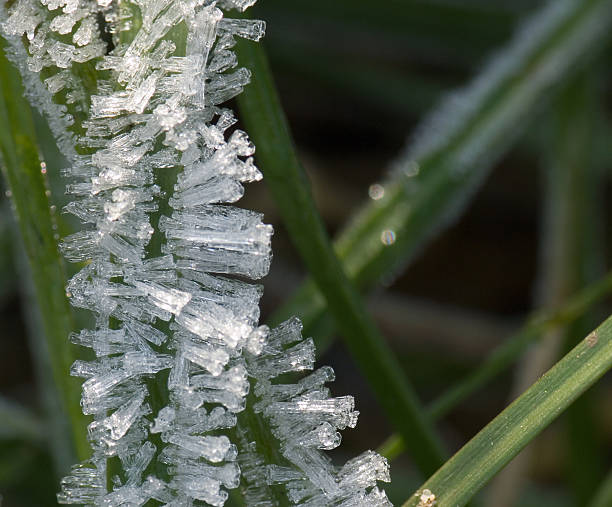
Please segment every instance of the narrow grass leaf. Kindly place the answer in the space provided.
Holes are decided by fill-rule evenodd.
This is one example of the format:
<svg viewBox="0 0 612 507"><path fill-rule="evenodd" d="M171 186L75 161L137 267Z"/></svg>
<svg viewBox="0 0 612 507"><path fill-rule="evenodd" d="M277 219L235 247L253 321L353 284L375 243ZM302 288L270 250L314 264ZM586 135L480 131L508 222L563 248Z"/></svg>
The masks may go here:
<svg viewBox="0 0 612 507"><path fill-rule="evenodd" d="M2 169L9 189L31 272L49 351L54 379L63 411L67 415L72 427L74 447L78 456L83 459L87 456L86 421L80 410L80 383L69 376L70 366L75 358L67 337L73 329L73 317L65 294L66 274L57 247L54 218L49 202L45 177L46 168L39 158L31 111L23 96L23 90L18 73L4 57L3 44L0 38L0 120L3 125L12 127L0 129L0 150L3 160Z"/></svg>
<svg viewBox="0 0 612 507"><path fill-rule="evenodd" d="M599 488L596 492L593 501L589 505L589 507L609 507L612 503L612 469L606 478L602 483Z"/></svg>
<svg viewBox="0 0 612 507"><path fill-rule="evenodd" d="M484 485L494 475L525 447L535 437L612 367L612 316L585 338L567 355L473 438L420 487L418 491L404 503L404 507L417 507L425 496L433 495L437 507L458 507L466 504Z"/></svg>

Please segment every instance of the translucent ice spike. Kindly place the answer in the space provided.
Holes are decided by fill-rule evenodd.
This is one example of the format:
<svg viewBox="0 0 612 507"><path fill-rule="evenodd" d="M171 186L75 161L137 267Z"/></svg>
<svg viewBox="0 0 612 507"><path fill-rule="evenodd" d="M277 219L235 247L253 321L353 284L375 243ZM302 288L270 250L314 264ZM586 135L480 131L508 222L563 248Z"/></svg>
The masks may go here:
<svg viewBox="0 0 612 507"><path fill-rule="evenodd" d="M145 390L139 390L134 397L123 406L117 410L110 416L100 421L95 421L89 425L90 434L94 434L98 432L106 432L110 438L114 440L118 440L126 434L128 430L135 420L138 415L145 398Z"/></svg>
<svg viewBox="0 0 612 507"><path fill-rule="evenodd" d="M127 505L141 506L145 504L149 498L141 488L131 485L120 487L109 493L103 497L101 505L105 507L119 507Z"/></svg>
<svg viewBox="0 0 612 507"><path fill-rule="evenodd" d="M218 4L222 7L226 9L236 9L241 11L245 11L249 7L253 6L257 0L221 0Z"/></svg>
<svg viewBox="0 0 612 507"><path fill-rule="evenodd" d="M146 340L158 346L165 342L168 339L164 332L158 330L147 324L142 323L138 321L130 319L123 324L128 333L135 338Z"/></svg>
<svg viewBox="0 0 612 507"><path fill-rule="evenodd" d="M301 321L296 317L292 317L271 330L269 336L267 345L272 353L278 353L284 347L302 340L302 336L301 335L303 327Z"/></svg>
<svg viewBox="0 0 612 507"><path fill-rule="evenodd" d="M229 495L226 491L220 489L221 483L218 481L205 476L198 476L182 475L178 474L171 483L179 490L193 498L204 502L215 507L222 507L225 503ZM182 503L177 503L176 506L183 505Z"/></svg>
<svg viewBox="0 0 612 507"><path fill-rule="evenodd" d="M196 343L187 339L183 341L181 348L182 353L185 358L208 371L213 375L220 375L224 367L229 360L229 354L223 349L211 346L205 343Z"/></svg>
<svg viewBox="0 0 612 507"><path fill-rule="evenodd" d="M263 215L255 212L234 207L217 205L203 205L187 210L174 212L172 218L163 217L163 221L161 221L160 228L163 232L168 232L173 238L175 233L180 230L241 231L248 230L262 224Z"/></svg>
<svg viewBox="0 0 612 507"><path fill-rule="evenodd" d="M371 451L366 452L355 458L346 462L339 472L338 477L339 482L342 487L349 487L368 488L376 485L376 481L390 482L390 472L387 460L376 453Z"/></svg>
<svg viewBox="0 0 612 507"><path fill-rule="evenodd" d="M250 82L251 74L247 68L242 68L231 74L223 74L219 75L210 82L207 91L207 100L214 105L221 104L237 96L242 92L244 87Z"/></svg>
<svg viewBox="0 0 612 507"><path fill-rule="evenodd" d="M332 450L339 446L341 441L341 436L340 434L333 425L327 422L324 422L309 432L299 436L296 440L296 443L302 446L309 447L313 447L324 450Z"/></svg>
<svg viewBox="0 0 612 507"><path fill-rule="evenodd" d="M111 361L104 371L88 379L83 385L82 405L84 412L89 414L97 412L100 400L110 395L112 390L117 386L130 378L145 375L150 375L167 368L171 367L171 360L169 356L158 355L154 355L138 352L133 352L125 354L120 360Z"/></svg>
<svg viewBox="0 0 612 507"><path fill-rule="evenodd" d="M239 486L240 470L237 464L233 462L218 466L214 466L201 462L179 463L169 466L169 471L183 475L189 475L194 477L201 476L208 477L217 481L227 488L232 489Z"/></svg>
<svg viewBox="0 0 612 507"><path fill-rule="evenodd" d="M167 432L171 429L172 425L176 418L176 412L173 408L169 407L165 407L160 410L151 427L151 433L158 433Z"/></svg>
<svg viewBox="0 0 612 507"><path fill-rule="evenodd" d="M70 337L71 341L75 344L88 347L93 349L97 357L107 356L121 353L125 353L129 351L135 351L138 347L138 343L130 337L126 337L124 330L98 329L96 330L82 330L79 334L73 333Z"/></svg>
<svg viewBox="0 0 612 507"><path fill-rule="evenodd" d="M270 265L270 256L266 245L247 245L247 251L235 250L217 244L210 248L192 246L187 242L172 241L162 247L164 252L175 254L178 258L177 263L177 268L221 274L235 274L247 276L253 279L260 279L268 273Z"/></svg>
<svg viewBox="0 0 612 507"><path fill-rule="evenodd" d="M334 476L334 468L329 458L319 451L315 449L299 446L291 447L287 446L283 452L284 456L298 467L315 487L319 488L327 495L332 497L337 495L339 491L339 487Z"/></svg>
<svg viewBox="0 0 612 507"><path fill-rule="evenodd" d="M229 369L222 374L217 376L207 375L195 375L191 377L191 384L207 403L218 403L223 405L229 410L233 412L243 411L245 404L244 398L249 390L249 386L246 369L240 365Z"/></svg>
<svg viewBox="0 0 612 507"><path fill-rule="evenodd" d="M98 499L106 492L106 477L102 470L89 466L80 464L72 467L70 475L62 479L60 486L61 490L57 495L58 504L84 504L89 505L96 504Z"/></svg>
<svg viewBox="0 0 612 507"><path fill-rule="evenodd" d="M188 190L176 192L170 200L170 205L175 209L187 208L210 203L221 203L225 202L230 203L234 202L240 199L244 193L244 189L240 183L233 178L225 176L212 176L200 185L191 187Z"/></svg>
<svg viewBox="0 0 612 507"><path fill-rule="evenodd" d="M238 19L225 18L219 23L218 30L221 31L225 31L231 34L254 41L258 41L265 35L266 23L260 20Z"/></svg>
<svg viewBox="0 0 612 507"><path fill-rule="evenodd" d="M263 398L267 401L284 401L296 397L314 390L318 390L322 389L325 383L333 381L335 378L334 370L328 366L324 366L293 384L272 384L268 382L259 382L255 388L255 394ZM257 404L255 408L257 411Z"/></svg>
<svg viewBox="0 0 612 507"><path fill-rule="evenodd" d="M281 354L272 358L264 357L254 360L251 367L256 374L258 378L265 379L274 378L284 373L295 372L312 369L315 359L315 348L313 340L309 339L299 343Z"/></svg>
<svg viewBox="0 0 612 507"><path fill-rule="evenodd" d="M142 447L133 455L125 459L123 463L127 478L126 485L136 485L142 483L142 475L154 457L156 449L155 445L148 441L143 443Z"/></svg>
<svg viewBox="0 0 612 507"><path fill-rule="evenodd" d="M66 259L71 262L82 262L96 257L101 251L100 244L101 234L97 231L80 231L64 238L60 244L60 250Z"/></svg>
<svg viewBox="0 0 612 507"><path fill-rule="evenodd" d="M303 421L310 419L314 421L328 422L338 429L344 429L348 427L355 427L359 413L354 411L354 398L349 396L324 400L299 400L291 402L276 402L269 405L266 410L266 414L281 425L285 420L297 417Z"/></svg>
<svg viewBox="0 0 612 507"><path fill-rule="evenodd" d="M194 436L175 433L171 433L165 437L168 442L176 445L196 457L201 457L213 463L218 463L225 460L229 454L233 453L231 444L229 440L226 436L212 437L214 436Z"/></svg>
<svg viewBox="0 0 612 507"><path fill-rule="evenodd" d="M99 244L104 250L118 258L121 262L130 263L140 263L145 253L139 248L129 243L129 242L115 234L105 233L107 234L101 234L99 240Z"/></svg>
<svg viewBox="0 0 612 507"><path fill-rule="evenodd" d="M40 6L34 1L20 1L13 4L9 11L9 16L2 28L9 35L21 36L25 34L29 40L33 39L37 26L44 20L44 14L41 10Z"/></svg>
<svg viewBox="0 0 612 507"><path fill-rule="evenodd" d="M252 332L252 327L238 319L230 310L212 302L197 300L193 299L189 304L185 306L182 313L176 318L176 322L189 331L204 339L211 338L220 341L233 349L243 342Z"/></svg>
<svg viewBox="0 0 612 507"><path fill-rule="evenodd" d="M138 281L134 281L134 286L138 289L145 295L147 295L152 303L160 308L176 315L179 315L184 307L190 300L192 296L188 293L172 288L165 287L155 283L147 283Z"/></svg>

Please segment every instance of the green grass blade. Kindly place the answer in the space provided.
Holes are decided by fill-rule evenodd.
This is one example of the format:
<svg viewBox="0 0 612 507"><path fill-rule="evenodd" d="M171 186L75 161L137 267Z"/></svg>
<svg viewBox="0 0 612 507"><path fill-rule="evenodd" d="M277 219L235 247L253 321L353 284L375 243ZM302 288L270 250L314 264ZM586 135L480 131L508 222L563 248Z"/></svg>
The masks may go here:
<svg viewBox="0 0 612 507"><path fill-rule="evenodd" d="M466 90L458 95L454 105L451 100L437 110L421 131L420 141L399 158L396 170L384 184L385 193L383 199L367 202L335 243L336 251L343 262L346 272L360 290L367 290L383 280L392 279L427 243L440 229L454 220L488 173L495 159L508 148L555 83L562 81L585 57L595 53L610 26L612 4L604 0L573 1L551 2L498 56L497 60L480 74ZM325 305L314 284L307 281L289 302L275 314L272 320L278 323L293 313L302 317L307 332L325 317ZM395 239L391 245L386 231L394 231Z"/></svg>
<svg viewBox="0 0 612 507"><path fill-rule="evenodd" d="M612 504L612 471L610 471L608 475L599 488L595 494L593 501L589 505L589 507L610 507Z"/></svg>
<svg viewBox="0 0 612 507"><path fill-rule="evenodd" d="M586 312L612 292L612 271L601 280L592 284L568 300L559 310L542 312L533 315L523 326L492 352L482 364L464 378L460 380L431 403L426 409L428 417L433 421L439 420L451 411L466 399L509 368L531 344L540 339L549 331L558 327L572 324L585 315ZM402 437L394 433L377 451L389 459L393 459L404 452L405 448Z"/></svg>
<svg viewBox="0 0 612 507"><path fill-rule="evenodd" d="M494 475L573 402L612 367L612 318L609 318L581 342L569 353L453 456L449 461L419 488L418 492L404 503L404 507L418 507L420 494L428 488L436 497L436 507L457 507L466 504L484 485Z"/></svg>
<svg viewBox="0 0 612 507"><path fill-rule="evenodd" d="M0 130L0 150L3 161L3 173L9 189L31 272L49 351L54 378L63 411L67 415L72 427L74 447L79 458L84 459L89 455L86 434L86 421L80 410L80 386L78 381L69 376L69 368L75 358L67 337L73 329L72 313L65 294L66 274L57 247L57 240L54 236L54 220L49 203L45 175L41 168L30 107L23 97L23 90L18 73L7 61L2 50L3 44L0 38L0 120L5 127Z"/></svg>
<svg viewBox="0 0 612 507"><path fill-rule="evenodd" d="M585 265L598 266L592 260L603 246L594 244L598 232L597 191L591 187L595 172L591 157L594 113L589 75L591 68L568 80L552 105L551 112L544 123L546 138L542 168L544 186L539 248L539 273L536 285L539 304L546 308L556 308L574 292L599 275L593 269L585 270ZM587 400L585 395L569 408L563 423L572 423L572 411L584 409L576 432L571 431L567 470L569 474L568 481L576 494L576 487L582 490L577 506L586 503L603 474L598 472L600 458L597 451L596 434L588 406L581 407ZM562 326L545 332L543 339L526 353L518 365L510 398L513 399L533 383L563 355L573 348L580 339L591 330L596 322L587 323L588 314L569 326ZM529 475L531 466L536 458L533 446L529 446L506 468L497 476L488 490L486 506L505 507L514 506L520 497L521 486ZM564 348L565 339L571 340L571 346ZM582 484L586 478L589 485L585 490ZM580 449L576 455L573 451L577 443Z"/></svg>
<svg viewBox="0 0 612 507"><path fill-rule="evenodd" d="M0 395L0 421L2 421L2 425L0 425L0 440L22 440L39 444L44 440L44 422L28 409Z"/></svg>
<svg viewBox="0 0 612 507"><path fill-rule="evenodd" d="M392 423L404 436L407 446L420 470L426 475L436 469L442 461L442 447L427 422L416 395L394 355L386 344L346 275L334 252L314 203L307 178L297 158L285 119L279 102L265 55L261 46L242 41L237 46L240 63L254 72L252 82L238 99L242 120L256 145L258 162L292 239L297 249L325 297L331 312L349 350L372 387Z"/></svg>
<svg viewBox="0 0 612 507"><path fill-rule="evenodd" d="M606 213L602 191L605 185L605 173L595 162L593 155L597 132L595 122L597 112L602 105L592 71L581 74L569 82L557 99L553 113L552 139L548 146L548 187L552 195L549 222L555 222L558 238L565 238L565 245L553 244L551 249L565 253L561 268L565 273L562 287L577 288L600 276L605 264L605 228L603 221ZM605 474L605 443L599 430L594 393L587 393L570 406L564 419L568 443L566 465L567 481L573 492L574 505L580 506L589 502ZM593 310L565 329L562 346L564 354L576 345L576 341L593 327L594 323Z"/></svg>

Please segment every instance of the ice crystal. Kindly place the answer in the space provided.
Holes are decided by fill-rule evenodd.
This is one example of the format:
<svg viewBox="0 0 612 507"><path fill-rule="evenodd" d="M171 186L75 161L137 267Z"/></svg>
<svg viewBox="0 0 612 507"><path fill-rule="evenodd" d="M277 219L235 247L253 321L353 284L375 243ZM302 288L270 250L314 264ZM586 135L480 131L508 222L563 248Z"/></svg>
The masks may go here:
<svg viewBox="0 0 612 507"><path fill-rule="evenodd" d="M389 480L386 460L370 451L337 468L322 452L340 445L339 430L356 425L357 417L352 397L330 398L325 383L333 379L333 370L323 367L293 384L277 383L278 375L313 369L315 349L312 340L302 340L297 319L272 330L258 324L261 289L236 277L258 279L268 273L272 228L262 223L262 215L228 205L241 198L244 184L262 179L252 159L255 149L245 133L236 128L234 114L221 105L241 92L251 76L247 69L236 69L235 37L259 40L265 32L265 22L224 17L224 10L249 8L255 0L138 0L116 3L109 0L18 0L2 13L2 28L9 45L9 57L21 69L29 98L46 116L69 165L67 192L75 198L64 210L82 220L84 229L64 238L59 246L67 260L85 264L65 287L73 305L92 311L96 327L70 335L71 342L92 350L96 359L74 362L70 374L84 378L81 403L84 413L94 417L87 430L93 453L89 461L75 466L61 484L59 503L106 506L143 505L152 499L167 506L224 505L230 489L243 485L249 505L277 505L267 489L282 487L290 502L302 505L382 506L390 504L376 483ZM237 425L237 415L245 410L251 384L255 387L253 413L265 420L279 447L283 462L271 463L257 453L258 442L250 440L248 425ZM186 34L182 44L170 40L182 32Z"/></svg>
<svg viewBox="0 0 612 507"><path fill-rule="evenodd" d="M246 485L245 496L249 505L275 505L271 488L281 488L293 504L307 506L391 506L384 492L377 488L377 481L389 482L389 468L385 459L370 450L347 462L341 467L335 466L323 451L333 449L340 445L341 438L338 430L356 426L358 413L354 409L354 400L351 396L331 398L325 384L334 379L334 372L329 366L318 369L294 383L284 384L277 379L284 373L312 370L314 362L314 348L311 340L304 340L301 335L302 325L295 317L271 331L262 352L256 356L247 353L247 368L255 381L254 392L257 401L253 408L268 424L279 445L279 457L276 463L268 463L258 448L263 443L254 441L247 428L241 428L240 437L244 451L239 457Z"/></svg>

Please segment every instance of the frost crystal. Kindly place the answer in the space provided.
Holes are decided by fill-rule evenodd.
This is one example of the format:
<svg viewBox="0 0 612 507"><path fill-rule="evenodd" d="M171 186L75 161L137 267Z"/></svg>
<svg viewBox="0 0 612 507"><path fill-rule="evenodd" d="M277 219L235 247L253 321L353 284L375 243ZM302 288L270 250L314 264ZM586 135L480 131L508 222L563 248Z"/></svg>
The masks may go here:
<svg viewBox="0 0 612 507"><path fill-rule="evenodd" d="M61 484L59 503L105 506L138 506L153 500L167 506L224 505L229 490L242 484L249 505L277 505L267 489L280 487L292 503L302 505L382 506L390 503L375 484L389 480L386 460L370 451L337 468L322 452L339 446L341 429L355 426L357 418L352 397L330 398L325 383L334 378L331 368L319 369L293 384L277 383L278 375L314 368L313 340L302 340L297 319L270 331L258 323L260 288L235 277L258 279L268 273L272 228L262 223L262 215L228 205L241 198L244 183L262 179L252 159L255 149L244 132L236 129L233 113L221 105L241 92L251 76L247 69L236 69L235 37L259 40L265 32L265 22L225 18L223 9L248 9L256 0L138 0L116 3L109 0L17 0L7 10L0 8L1 27L9 45L8 57L21 69L29 98L46 116L69 165L63 172L70 180L66 191L76 199L63 210L78 217L87 227L63 239L60 247L67 260L84 264L65 289L73 305L95 313L95 327L70 336L72 342L92 350L94 359L74 362L70 373L83 378L82 411L94 417L87 430L93 453L89 461L75 466ZM245 409L252 382L255 400L252 410L266 421L279 446L282 462L266 462L250 438L248 425L237 425L237 415ZM181 44L170 39L186 32Z"/></svg>
<svg viewBox="0 0 612 507"><path fill-rule="evenodd" d="M285 373L312 369L314 362L314 348L311 340L304 340L301 335L302 325L295 317L270 332L267 342L259 355L247 355L247 367L251 376L255 379L254 394L258 400L253 409L269 423L272 433L279 443L280 456L277 463L267 463L257 447L262 444L254 441L247 428L242 428L240 437L245 451L239 457L246 485L245 494L249 505L275 505L271 488L282 488L292 504L307 506L391 506L385 493L377 488L377 481L390 482L389 468L385 459L370 450L349 461L342 467L335 466L323 451L333 449L340 445L341 438L338 430L356 426L358 413L354 409L353 397L331 398L325 384L334 379L334 371L328 367L319 368L295 383L288 384L280 383L277 377Z"/></svg>

